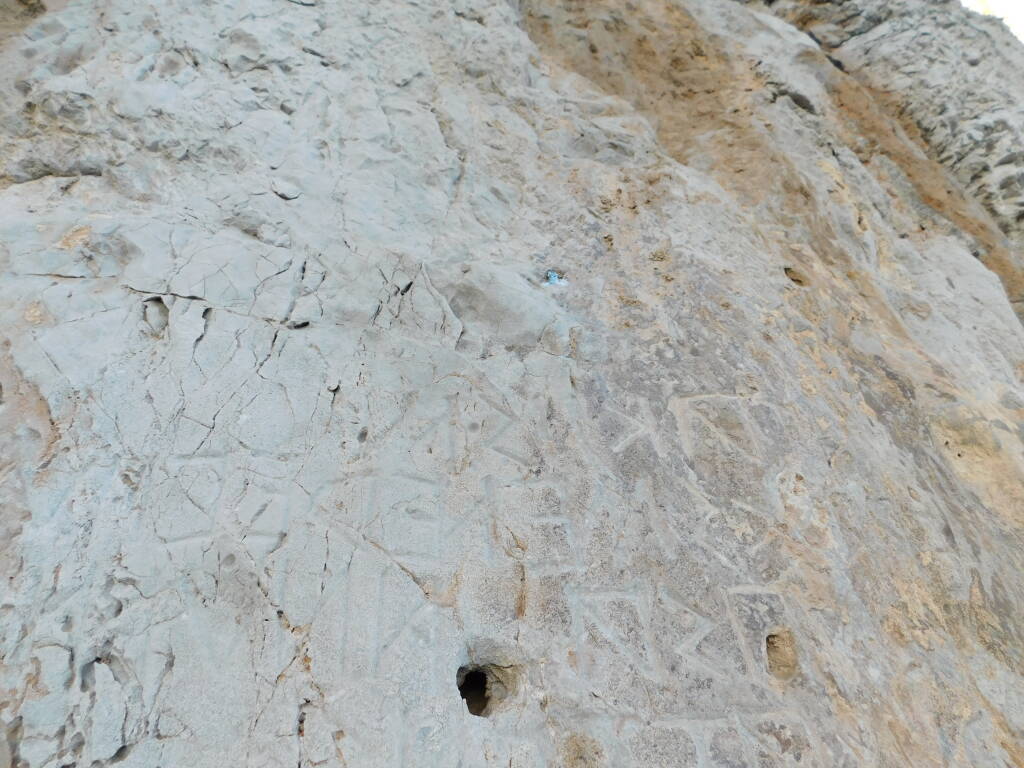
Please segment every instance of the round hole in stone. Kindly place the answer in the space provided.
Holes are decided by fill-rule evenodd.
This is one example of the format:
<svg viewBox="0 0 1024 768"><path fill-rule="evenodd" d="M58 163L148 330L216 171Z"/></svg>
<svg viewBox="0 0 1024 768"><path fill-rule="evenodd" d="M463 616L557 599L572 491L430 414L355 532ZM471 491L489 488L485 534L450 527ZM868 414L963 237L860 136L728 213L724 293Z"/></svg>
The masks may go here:
<svg viewBox="0 0 1024 768"><path fill-rule="evenodd" d="M461 667L457 675L457 682L460 694L464 701L470 714L481 717L486 716L490 702L488 673L481 667Z"/></svg>
<svg viewBox="0 0 1024 768"><path fill-rule="evenodd" d="M456 676L456 682L461 696L466 703L468 711L474 716L487 717L494 713L499 706L516 691L519 677L519 668L513 665L505 666L494 664L471 664L460 667Z"/></svg>

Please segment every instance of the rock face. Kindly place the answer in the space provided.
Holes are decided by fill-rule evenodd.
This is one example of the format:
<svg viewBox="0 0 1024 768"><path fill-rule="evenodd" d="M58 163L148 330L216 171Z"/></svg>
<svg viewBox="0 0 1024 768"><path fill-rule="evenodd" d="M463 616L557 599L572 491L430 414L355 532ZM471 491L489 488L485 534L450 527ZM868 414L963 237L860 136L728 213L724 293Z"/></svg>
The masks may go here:
<svg viewBox="0 0 1024 768"><path fill-rule="evenodd" d="M1024 766L1024 332L1020 320L1024 171L1024 50L1000 25L933 0L743 3L726 0L228 0L220 1L0 0L0 570L0 766L546 767Z"/></svg>
<svg viewBox="0 0 1024 768"><path fill-rule="evenodd" d="M816 4L808 0L781 0L769 4L776 13L806 30L848 71L869 88L953 175L967 193L979 202L1010 243L1001 243L979 227L960 219L957 225L977 238L975 254L1002 277L1018 314L1024 313L1024 130L1024 79L1016 75L1024 70L1024 48L998 21L966 11L954 0L848 0L833 4ZM952 194L940 184L929 190L940 202Z"/></svg>

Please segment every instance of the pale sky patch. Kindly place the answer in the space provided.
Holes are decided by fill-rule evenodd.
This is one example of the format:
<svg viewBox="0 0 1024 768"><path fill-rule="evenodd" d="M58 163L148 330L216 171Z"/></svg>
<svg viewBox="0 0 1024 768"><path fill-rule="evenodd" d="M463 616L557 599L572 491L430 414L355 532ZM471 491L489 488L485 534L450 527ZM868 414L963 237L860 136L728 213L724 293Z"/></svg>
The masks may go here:
<svg viewBox="0 0 1024 768"><path fill-rule="evenodd" d="M964 6L975 11L1003 18L1007 25L1019 39L1024 40L1024 0L962 0Z"/></svg>

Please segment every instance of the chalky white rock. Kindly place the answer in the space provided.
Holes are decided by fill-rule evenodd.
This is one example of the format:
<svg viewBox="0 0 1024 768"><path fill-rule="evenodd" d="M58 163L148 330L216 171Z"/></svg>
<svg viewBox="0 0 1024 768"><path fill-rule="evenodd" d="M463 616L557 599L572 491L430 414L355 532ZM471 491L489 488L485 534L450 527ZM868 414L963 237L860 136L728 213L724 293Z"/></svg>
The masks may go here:
<svg viewBox="0 0 1024 768"><path fill-rule="evenodd" d="M0 1L0 768L303 766L370 768L1024 766L1024 349L1021 222L1024 49L1003 27L946 2L617 0L227 0L215 3L122 0Z"/></svg>

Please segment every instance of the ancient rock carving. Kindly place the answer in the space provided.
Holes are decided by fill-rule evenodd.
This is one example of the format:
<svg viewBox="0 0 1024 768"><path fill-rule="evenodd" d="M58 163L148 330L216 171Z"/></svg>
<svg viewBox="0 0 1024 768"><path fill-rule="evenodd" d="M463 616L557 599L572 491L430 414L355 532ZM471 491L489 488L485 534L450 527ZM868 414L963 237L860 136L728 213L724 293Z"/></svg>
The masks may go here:
<svg viewBox="0 0 1024 768"><path fill-rule="evenodd" d="M1024 222L1024 48L1000 25L943 0L630 0L222 0L0 0L0 768L345 766L349 768L1024 767Z"/></svg>

